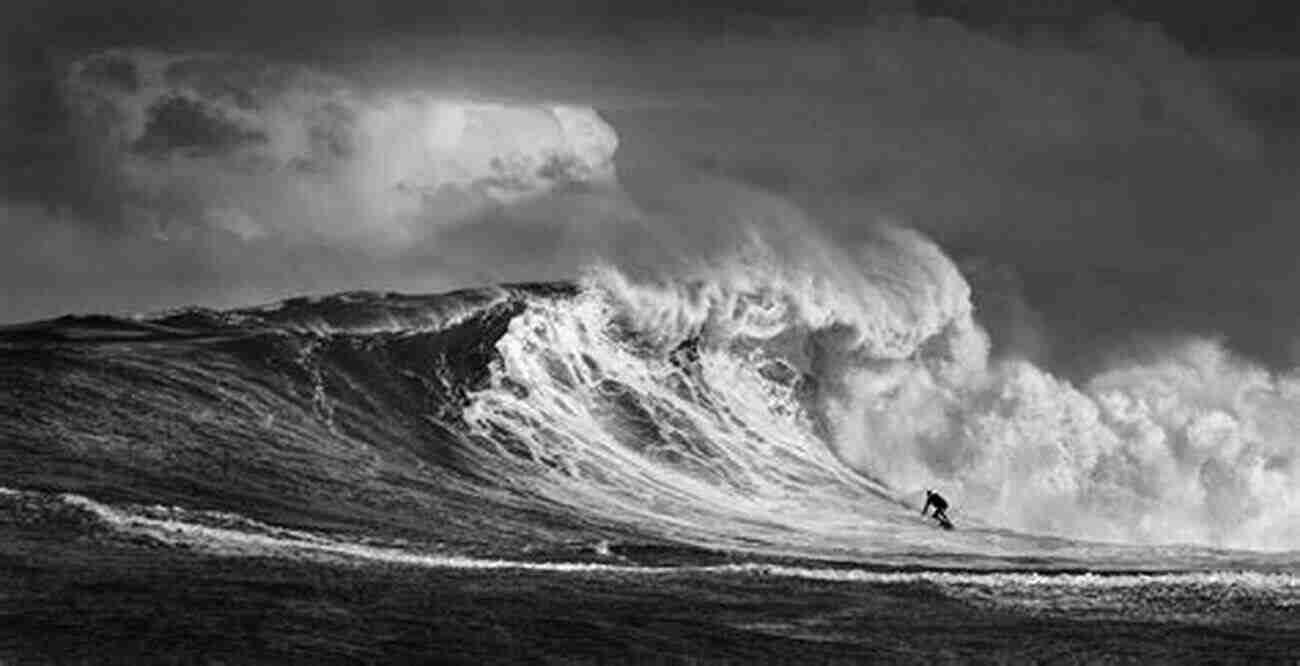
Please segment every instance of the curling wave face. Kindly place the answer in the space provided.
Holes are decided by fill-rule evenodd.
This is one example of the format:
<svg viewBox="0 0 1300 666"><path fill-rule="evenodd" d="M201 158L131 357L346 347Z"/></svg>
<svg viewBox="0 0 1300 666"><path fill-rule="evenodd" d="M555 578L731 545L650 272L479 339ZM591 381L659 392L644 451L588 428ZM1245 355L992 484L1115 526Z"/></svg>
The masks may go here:
<svg viewBox="0 0 1300 666"><path fill-rule="evenodd" d="M901 529L908 544L930 543L930 538L909 533L895 505L920 505L922 487L939 486L960 500L958 514L969 524L1119 543L1185 543L1277 550L1293 550L1298 542L1296 379L1251 367L1209 341L1187 340L1148 358L1122 360L1078 387L1024 361L990 361L986 337L972 319L967 286L951 263L927 240L909 232L886 229L871 250L856 256L821 252L815 277L763 253L701 269L688 280L636 282L614 271L598 272L575 303L529 309L497 344L502 357L491 390L477 393L470 420L480 429L519 440L533 459L555 461L567 479L549 492L681 537L694 531L717 539L844 548L883 546ZM645 520L647 506L661 515L662 521Z"/></svg>
<svg viewBox="0 0 1300 666"><path fill-rule="evenodd" d="M760 249L664 280L595 269L581 284L515 286L431 296L348 294L237 311L186 310L148 319L75 317L10 328L0 333L5 486L77 492L101 499L221 509L273 523L417 539L462 554L492 554L593 539L660 542L808 557L1053 557L1061 561L1141 562L1159 551L1087 543L1088 538L1120 544L1192 543L1243 548L1297 548L1296 380L1245 366L1209 343L1193 342L1153 359L1126 362L1078 387L1024 362L989 361L985 336L973 320L967 284L937 247L911 231L883 230L875 243L855 253L817 248L820 271ZM917 515L919 489L937 485L957 501L957 533L937 532Z"/></svg>

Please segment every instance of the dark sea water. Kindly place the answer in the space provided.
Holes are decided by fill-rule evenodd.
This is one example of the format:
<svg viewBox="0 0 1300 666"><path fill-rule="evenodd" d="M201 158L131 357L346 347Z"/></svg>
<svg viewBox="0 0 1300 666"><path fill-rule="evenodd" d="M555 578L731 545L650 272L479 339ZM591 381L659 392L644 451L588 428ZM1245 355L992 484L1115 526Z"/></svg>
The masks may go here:
<svg viewBox="0 0 1300 666"><path fill-rule="evenodd" d="M524 285L438 295L348 294L227 312L192 309L149 318L71 317L0 329L0 660L7 662L613 662L702 663L1020 662L1297 663L1300 658L1300 556L1294 551L1104 542L1014 529L956 510L957 531L940 531L918 515L912 491L836 455L820 405L831 386L806 358L819 354L817 337L762 345L717 344L701 337L658 338L587 288L568 285Z"/></svg>

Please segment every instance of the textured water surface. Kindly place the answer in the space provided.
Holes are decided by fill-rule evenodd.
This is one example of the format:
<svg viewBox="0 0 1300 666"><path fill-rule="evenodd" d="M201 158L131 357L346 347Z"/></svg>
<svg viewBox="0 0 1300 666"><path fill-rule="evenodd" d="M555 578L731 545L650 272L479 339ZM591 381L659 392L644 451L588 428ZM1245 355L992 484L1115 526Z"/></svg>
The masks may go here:
<svg viewBox="0 0 1300 666"><path fill-rule="evenodd" d="M466 662L535 660L798 661L1021 659L1038 660L1295 660L1300 653L1300 581L1295 550L1083 537L1004 524L976 502L957 505L957 531L940 531L918 514L916 494L887 459L871 465L837 445L832 374L818 359L845 342L842 335L803 330L719 339L663 324L647 328L617 292L588 285L524 285L429 296L347 294L240 311L185 310L151 318L70 317L0 330L0 549L5 654L19 660L166 659L228 661L419 658Z"/></svg>

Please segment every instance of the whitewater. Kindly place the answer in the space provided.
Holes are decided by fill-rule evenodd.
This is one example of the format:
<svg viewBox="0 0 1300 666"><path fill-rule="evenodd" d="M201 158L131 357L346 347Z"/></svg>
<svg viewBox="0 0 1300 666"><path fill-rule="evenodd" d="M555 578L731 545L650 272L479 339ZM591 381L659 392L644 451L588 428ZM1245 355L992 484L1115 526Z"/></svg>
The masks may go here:
<svg viewBox="0 0 1300 666"><path fill-rule="evenodd" d="M937 646L962 659L989 654L987 640L1041 659L1129 652L1283 658L1293 652L1300 584L1296 575L1291 380L1247 366L1209 343L1190 343L1175 355L1107 370L1080 387L1021 360L991 358L959 272L932 243L910 230L884 229L880 236L895 262L875 263L882 250L826 256L854 288L803 271L762 248L673 281L596 266L579 282L507 285L432 295L356 292L233 310L190 308L147 317L69 316L0 330L0 524L9 536L0 554L24 586L24 607L52 609L23 616L15 653L84 658L105 641L130 654L159 654L129 640L132 612L94 621L104 637L50 648L24 642L67 616L55 600L72 593L84 608L136 609L143 593L183 608L158 631L185 637L191 616L225 629L208 642L233 657L252 652L277 661L308 653L426 655L430 642L463 646L445 657L465 664L489 656L622 659L630 646L681 659L917 658ZM955 500L956 531L941 530L918 512L925 487L936 487ZM657 639L636 632L637 622L608 624L634 609L645 618L683 617ZM239 639L244 613L257 609L288 624ZM322 617L333 617L336 647L317 646ZM216 649L184 644L165 653L194 657ZM1020 637L1025 622L1047 630Z"/></svg>
<svg viewBox="0 0 1300 666"><path fill-rule="evenodd" d="M20 489L51 484L80 493L216 509L252 509L249 518L314 522L319 511L366 533L374 516L426 537L477 548L503 534L519 538L522 548L573 539L649 541L766 555L876 561L922 558L975 562L1047 556L1058 566L1170 568L1216 560L1290 561L1296 535L1290 379L1235 366L1222 350L1192 344L1178 357L1103 372L1082 389L1022 361L991 362L959 272L933 245L912 231L882 231L895 262L885 275L871 254L831 258L864 267L852 288L782 267L770 256L751 254L677 283L638 281L611 268L593 269L581 283L490 288L433 296L356 293L233 311L186 310L151 318L73 317L7 328L0 339L5 355L5 441L43 464L15 466L6 485ZM937 486L957 500L955 533L942 532L917 514L922 490ZM1217 386L1189 385L1188 375L1215 370ZM477 518L453 514L477 503Z"/></svg>
<svg viewBox="0 0 1300 666"><path fill-rule="evenodd" d="M862 441L881 414L850 428L844 414L868 399L923 412L964 399L988 410L973 420L1045 419L978 395L1015 378L1083 402L1088 395L1029 367L995 372L966 307L953 323L908 310L868 333L853 328L852 310L802 307L796 296L827 306L825 287L808 281L797 294L777 271L751 273L741 292L715 284L648 284L605 269L576 284L510 285L435 295L351 293L231 311L189 309L151 317L75 316L6 328L0 335L0 438L5 444L0 524L9 536L0 556L35 587L18 595L31 610L73 593L83 607L118 609L86 638L54 648L22 642L69 616L62 610L26 612L16 635L18 653L84 658L106 643L126 653L290 657L327 650L344 657L374 649L416 659L433 645L460 645L442 658L467 663L483 658L626 658L630 646L679 659L919 658L937 647L957 658L989 657L988 640L1033 658L1098 657L1113 652L1279 658L1292 654L1300 592L1294 551L1176 541L1188 533L1091 532L1069 537L1061 522L1028 524L975 493L992 463L928 467L929 483L958 498L957 531L943 531L919 515L917 487L899 463L925 464L923 437L906 451L893 424L877 432L893 441ZM141 598L183 609L157 625L164 636L192 636L187 617L224 629L205 644L161 648L128 643ZM1160 502L1126 502L1121 514L1082 494L1070 497L1071 527L1160 519ZM911 286L898 282L851 304L862 309L903 302ZM1008 476L999 488L1035 498L1031 476ZM249 611L286 623L245 634ZM653 638L635 627L681 615L662 635ZM323 621L337 646L317 644ZM908 232L895 242L925 243Z"/></svg>

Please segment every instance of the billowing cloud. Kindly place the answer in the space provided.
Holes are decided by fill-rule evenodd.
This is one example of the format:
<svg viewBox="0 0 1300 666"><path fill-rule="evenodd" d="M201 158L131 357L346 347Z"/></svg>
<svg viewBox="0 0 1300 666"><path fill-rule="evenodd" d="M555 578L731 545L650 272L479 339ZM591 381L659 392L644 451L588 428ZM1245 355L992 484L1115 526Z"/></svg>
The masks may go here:
<svg viewBox="0 0 1300 666"><path fill-rule="evenodd" d="M514 104L446 98L416 91L360 93L338 78L305 68L270 64L253 58L216 54L173 55L141 50L111 50L84 57L71 65L64 87L76 118L81 141L100 158L101 178L119 188L129 225L148 218L161 236L187 232L176 226L208 224L249 240L272 233L294 238L315 236L400 246L416 241L447 226L566 187L612 185L617 135L592 109L566 105Z"/></svg>

